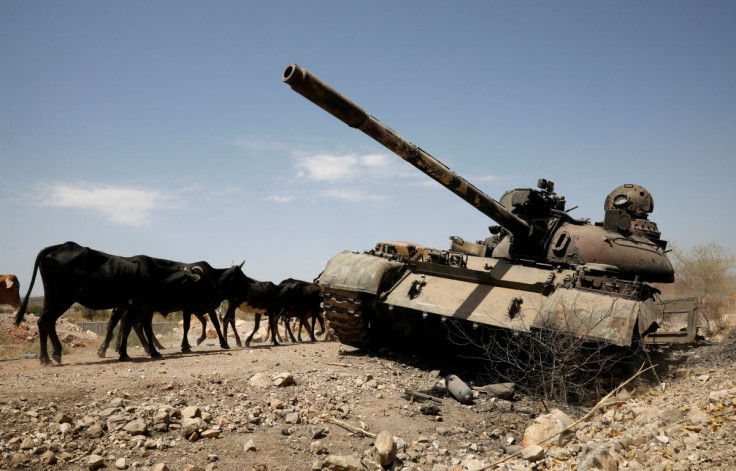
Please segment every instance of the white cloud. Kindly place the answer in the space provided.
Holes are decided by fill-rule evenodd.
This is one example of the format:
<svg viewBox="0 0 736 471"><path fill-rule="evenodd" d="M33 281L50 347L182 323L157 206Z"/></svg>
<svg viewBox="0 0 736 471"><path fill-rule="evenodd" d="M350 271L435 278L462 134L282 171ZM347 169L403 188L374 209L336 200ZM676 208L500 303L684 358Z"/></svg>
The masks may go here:
<svg viewBox="0 0 736 471"><path fill-rule="evenodd" d="M380 168L387 167L393 163L393 158L385 154L369 154L360 157L359 160L362 165L368 167Z"/></svg>
<svg viewBox="0 0 736 471"><path fill-rule="evenodd" d="M83 183L58 183L41 185L35 189L38 200L37 205L44 206L66 208L73 208L87 210L100 215L115 223L135 227L139 227L149 223L151 212L157 209L168 206L171 199L169 195L157 190L119 186L97 183L81 182Z"/></svg>
<svg viewBox="0 0 736 471"><path fill-rule="evenodd" d="M386 200L386 196L373 194L360 190L331 189L321 193L324 195L331 198L340 199L350 201L382 201Z"/></svg>
<svg viewBox="0 0 736 471"><path fill-rule="evenodd" d="M292 195L271 195L267 197L266 196L266 200L272 201L278 203L287 203L292 201L295 197Z"/></svg>
<svg viewBox="0 0 736 471"><path fill-rule="evenodd" d="M302 157L297 159L298 176L312 180L319 181L338 181L348 179L357 174L357 168L358 158L354 155L345 155L341 156L320 154L308 157Z"/></svg>

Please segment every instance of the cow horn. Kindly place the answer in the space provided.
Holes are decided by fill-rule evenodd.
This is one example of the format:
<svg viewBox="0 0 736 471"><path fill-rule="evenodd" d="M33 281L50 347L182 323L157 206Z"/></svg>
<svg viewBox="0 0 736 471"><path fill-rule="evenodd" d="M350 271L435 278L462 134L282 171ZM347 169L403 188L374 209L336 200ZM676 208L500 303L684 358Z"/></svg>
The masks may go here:
<svg viewBox="0 0 736 471"><path fill-rule="evenodd" d="M12 279L8 278L5 279L6 288L9 289L13 286L14 282Z"/></svg>
<svg viewBox="0 0 736 471"><path fill-rule="evenodd" d="M242 264L239 264L238 268L242 269L243 266L245 262L245 260L242 260L244 261L240 263Z"/></svg>
<svg viewBox="0 0 736 471"><path fill-rule="evenodd" d="M205 272L201 266L195 266L191 268L192 273L193 272L198 272L202 274Z"/></svg>

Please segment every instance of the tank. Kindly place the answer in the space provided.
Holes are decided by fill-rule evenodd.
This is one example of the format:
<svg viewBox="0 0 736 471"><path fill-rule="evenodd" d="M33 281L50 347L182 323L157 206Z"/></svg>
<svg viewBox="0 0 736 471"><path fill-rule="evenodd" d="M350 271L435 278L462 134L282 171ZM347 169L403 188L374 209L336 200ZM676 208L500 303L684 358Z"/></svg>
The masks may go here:
<svg viewBox="0 0 736 471"><path fill-rule="evenodd" d="M495 222L486 238L472 242L453 235L448 250L431 249L414 242L378 242L373 249L362 252L342 251L329 260L319 279L326 319L341 343L366 349L390 338L441 333L447 320L520 332L544 329L565 332L583 339L618 346L631 346L640 341L652 344L694 341L696 333L695 299L661 301L655 284L674 282L674 271L666 253L667 242L661 239L656 224L648 219L653 209L653 196L641 185L624 184L605 197L603 221L594 223L570 216L564 197L555 193L554 182L540 178L535 188L519 188L505 192L497 202L424 150L405 139L306 69L292 63L284 70L282 80L295 91L351 127L359 129Z"/></svg>

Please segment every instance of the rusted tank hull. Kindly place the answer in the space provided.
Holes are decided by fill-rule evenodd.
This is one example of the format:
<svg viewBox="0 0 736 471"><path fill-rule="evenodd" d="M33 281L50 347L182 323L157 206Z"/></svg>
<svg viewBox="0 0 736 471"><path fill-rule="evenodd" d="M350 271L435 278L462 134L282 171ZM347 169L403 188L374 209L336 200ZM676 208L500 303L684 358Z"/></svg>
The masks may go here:
<svg viewBox="0 0 736 471"><path fill-rule="evenodd" d="M607 292L576 286L571 281L577 277L576 270L533 267L514 264L496 258L468 256L466 266L461 268L425 262L402 263L367 254L343 252L329 261L319 281L325 295L325 309L328 321L337 325L337 338L355 337L355 329L365 329L356 347L367 347L372 339L383 337L390 332L374 332L370 334L367 330L380 328L404 335L411 335L418 319L444 318L467 322L471 324L522 332L544 329L559 331L588 341L620 346L631 346L638 337L649 343L671 342L672 338L654 334L666 315L652 297L636 299L627 290L624 294ZM695 328L678 337L677 341L693 341Z"/></svg>

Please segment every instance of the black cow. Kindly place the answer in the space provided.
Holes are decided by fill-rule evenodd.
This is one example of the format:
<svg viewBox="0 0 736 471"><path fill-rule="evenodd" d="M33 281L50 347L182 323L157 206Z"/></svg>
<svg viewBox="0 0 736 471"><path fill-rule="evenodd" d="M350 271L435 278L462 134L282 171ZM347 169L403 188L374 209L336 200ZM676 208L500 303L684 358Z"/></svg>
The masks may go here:
<svg viewBox="0 0 736 471"><path fill-rule="evenodd" d="M223 300L230 299L245 291L247 284L247 280L241 269L242 264L225 269L217 269L212 267L206 262L199 262L192 264L186 264L155 259L158 262L173 263L186 268L201 275L202 279L195 287L184 292L176 286L163 285L161 290L156 292L147 302L142 305L140 321L144 326L144 330L149 340L153 338L151 323L154 311L164 315L177 311L183 311L184 329L181 350L186 353L192 350L188 342L188 332L192 314L208 314L218 334L221 348L229 349L226 338L221 331L216 311ZM120 359L127 359L127 338L130 328L122 330L123 336L120 342ZM149 344L149 349L154 350L153 346Z"/></svg>
<svg viewBox="0 0 736 471"><path fill-rule="evenodd" d="M300 319L300 327L299 336L301 340L301 327L306 325L308 317L313 316L312 329L308 329L311 339L315 341L314 332L314 326L317 318L323 326L319 313L321 300L319 289L316 284L299 280L289 279L282 281L278 286L271 282L262 282L248 278L248 288L241 298L236 299L229 303L228 309L223 319L224 331L227 332L227 325L232 324L234 329L235 308L242 303L256 309L265 310L265 314L269 320L269 329L273 345L280 345L276 338L277 332L276 323L281 317L286 320L287 331L292 341L297 342L288 324L289 317L296 317ZM263 314L256 312L254 329L244 343L249 346L253 337L260 327L260 320ZM236 338L240 346L239 339L236 331Z"/></svg>
<svg viewBox="0 0 736 471"><path fill-rule="evenodd" d="M213 300L223 289L219 284L223 280L232 280L237 284L238 274L245 279L240 267L216 271L207 264L184 264L142 255L131 257L119 257L78 245L74 241L41 249L36 259L31 282L26 296L16 317L16 324L20 324L26 311L28 300L38 271L40 270L45 292L43 312L38 320L41 364L48 364L47 339L52 343L52 358L57 362L61 362L61 345L55 327L56 320L76 302L88 308L98 310L124 307L127 312L123 321L123 335L120 356L121 360L128 358L125 346L130 329L137 321L141 323L148 339L153 339L151 320L154 309L168 312L181 309L182 304L199 309L213 304ZM154 345L149 345L151 357L161 357Z"/></svg>
<svg viewBox="0 0 736 471"><path fill-rule="evenodd" d="M272 340L275 345L279 345L275 338L275 323L276 317L280 310L280 306L278 300L279 286L269 281L263 282L252 279L246 276L247 282L244 290L236 294L228 300L228 309L223 319L223 327L226 336L227 334L227 325L232 325L236 335L236 342L240 345L239 337L234 325L235 313L235 309L240 305L244 303L254 309L264 310L269 319L269 325L272 335ZM253 336L260 326L261 313L256 313L255 322L255 327L253 331L246 340L245 345L249 346Z"/></svg>
<svg viewBox="0 0 736 471"><path fill-rule="evenodd" d="M281 310L278 316L286 321L286 329L292 342L297 341L294 337L289 324L290 319L299 319L298 340L301 341L301 335L302 327L306 329L310 336L311 341L316 341L314 330L316 322L319 321L321 328L320 335L324 330L324 322L321 316L321 307L322 299L319 286L315 283L290 278L283 281L279 284L279 301L281 306ZM308 322L311 317L311 328Z"/></svg>

